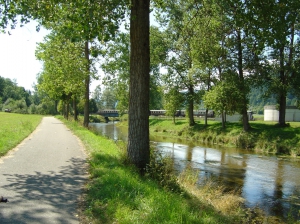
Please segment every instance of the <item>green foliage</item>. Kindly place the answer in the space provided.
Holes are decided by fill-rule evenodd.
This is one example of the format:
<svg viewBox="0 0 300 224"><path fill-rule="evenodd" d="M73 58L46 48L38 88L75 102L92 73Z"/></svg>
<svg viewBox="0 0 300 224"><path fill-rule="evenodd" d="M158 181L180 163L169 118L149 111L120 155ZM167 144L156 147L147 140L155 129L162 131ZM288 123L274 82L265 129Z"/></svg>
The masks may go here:
<svg viewBox="0 0 300 224"><path fill-rule="evenodd" d="M235 83L224 82L220 82L215 86L208 92L205 93L203 100L206 107L214 110L216 114L220 114L225 113L231 115L237 112L241 111L241 106L243 103L243 97L240 92Z"/></svg>
<svg viewBox="0 0 300 224"><path fill-rule="evenodd" d="M183 94L179 92L178 87L174 87L170 89L168 93L165 94L165 107L163 107L167 110L165 115L173 117L173 121L175 125L175 119L176 111L180 109L183 103L184 99L184 98Z"/></svg>
<svg viewBox="0 0 300 224"><path fill-rule="evenodd" d="M64 38L58 35L50 34L46 38L44 43L40 43L36 51L36 58L43 62L43 70L40 75L38 87L39 91L43 91L50 97L55 100L69 100L74 96L82 94L84 90L84 81L87 75L86 70L87 61L83 56L83 44L75 44Z"/></svg>
<svg viewBox="0 0 300 224"><path fill-rule="evenodd" d="M150 154L150 162L147 167L146 170L146 177L150 177L152 179L158 182L159 185L171 191L178 192L178 193L182 192L182 190L179 186L177 182L177 179L176 174L174 170L174 161L171 157L171 156L166 155L162 155L159 151L155 149L151 149Z"/></svg>
<svg viewBox="0 0 300 224"><path fill-rule="evenodd" d="M32 104L33 100L33 96L30 91L25 90L24 87L22 87L18 86L16 82L11 80L8 78L4 78L0 76L0 100L1 98L0 104L2 104L2 110L6 109L10 109L14 112L19 113L28 113L27 108Z"/></svg>
<svg viewBox="0 0 300 224"><path fill-rule="evenodd" d="M103 52L105 61L101 66L104 71L106 76L104 77L103 84L108 88L113 88L116 94L116 98L118 102L117 107L120 111L128 110L129 96L129 58L130 54L129 37L129 33L118 33L115 38L105 45L107 46ZM150 81L150 101L149 103L150 109L162 109L162 90L160 87L159 79L160 71L160 64L165 56L166 54L166 47L161 37L163 33L154 27L150 27L150 68L151 72Z"/></svg>

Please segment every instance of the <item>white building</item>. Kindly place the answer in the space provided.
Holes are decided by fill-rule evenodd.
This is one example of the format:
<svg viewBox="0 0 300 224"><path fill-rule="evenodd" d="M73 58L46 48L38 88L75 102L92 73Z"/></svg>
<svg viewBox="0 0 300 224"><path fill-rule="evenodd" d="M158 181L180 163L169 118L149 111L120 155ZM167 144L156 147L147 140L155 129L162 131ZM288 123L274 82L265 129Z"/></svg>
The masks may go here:
<svg viewBox="0 0 300 224"><path fill-rule="evenodd" d="M276 106L274 105L268 105L264 107L264 121L274 121L278 122L279 120L279 112ZM285 119L286 122L299 121L300 121L300 110L295 106L286 106L286 110Z"/></svg>

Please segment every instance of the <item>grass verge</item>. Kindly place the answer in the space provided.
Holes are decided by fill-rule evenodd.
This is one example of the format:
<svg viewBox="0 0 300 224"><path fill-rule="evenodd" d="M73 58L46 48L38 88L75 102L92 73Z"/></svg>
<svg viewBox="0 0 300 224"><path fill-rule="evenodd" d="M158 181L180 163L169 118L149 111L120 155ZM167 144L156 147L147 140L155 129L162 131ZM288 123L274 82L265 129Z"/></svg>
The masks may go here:
<svg viewBox="0 0 300 224"><path fill-rule="evenodd" d="M0 156L1 156L5 155L8 151L16 146L32 132L33 132L39 123L40 123L43 116L39 115L32 115L20 114L0 112L0 125L1 123L0 132Z"/></svg>
<svg viewBox="0 0 300 224"><path fill-rule="evenodd" d="M155 135L156 134L163 136L184 138L208 144L214 144L228 146L232 146L240 148L253 150L260 152L289 155L295 157L300 156L300 122L291 122L285 127L280 127L273 122L255 121L250 122L251 128L250 132L244 132L243 129L242 124L238 122L234 123L226 123L226 129L223 129L221 123L216 121L208 121L208 125L206 127L203 120L196 120L196 125L190 128L186 119L177 120L175 126L170 119L165 119L149 118L150 126L150 133Z"/></svg>
<svg viewBox="0 0 300 224"><path fill-rule="evenodd" d="M177 182L165 180L163 174L168 172L168 164L166 170L156 163L153 167L152 174L158 169L163 175L155 174L160 178L153 179L151 174L141 177L135 169L135 168L125 163L126 157L124 150L125 148L122 142L117 142L98 135L84 128L76 122L67 121L59 117L81 140L85 146L89 155L89 168L90 178L86 186L83 211L81 218L82 223L120 223L137 224L144 223L148 224L167 223L195 223L199 224L204 223L255 223L263 223L252 217L253 213L249 216L245 210L241 209L239 199L227 195L221 192L220 187L214 188L211 184L207 185L205 193L196 193L195 178L194 172L186 173L176 180ZM203 197L204 194L217 195L216 197ZM173 189L174 184L178 185L177 191ZM221 197L226 205L222 206ZM235 202L229 207L230 200ZM168 183L165 185L160 183L162 182ZM193 188L193 192L188 190Z"/></svg>
<svg viewBox="0 0 300 224"><path fill-rule="evenodd" d="M85 203L82 221L84 223L145 223L149 224L166 223L242 223L240 211L236 209L236 213L224 213L214 207L210 204L184 191L173 191L169 188L162 187L158 182L154 180L148 175L142 178L133 167L124 162L124 148L114 142L114 141L98 135L80 126L77 123L63 120L66 124L81 140L84 144L89 154L89 168L90 178L86 186Z"/></svg>

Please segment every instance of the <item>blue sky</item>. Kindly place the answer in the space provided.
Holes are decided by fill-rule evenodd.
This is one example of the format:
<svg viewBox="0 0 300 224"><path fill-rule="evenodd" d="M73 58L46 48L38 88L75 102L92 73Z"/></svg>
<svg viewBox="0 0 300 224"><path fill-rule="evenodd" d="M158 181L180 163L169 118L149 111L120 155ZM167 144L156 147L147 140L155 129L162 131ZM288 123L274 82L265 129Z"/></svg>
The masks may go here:
<svg viewBox="0 0 300 224"><path fill-rule="evenodd" d="M19 86L23 86L25 89L32 90L32 84L36 82L36 75L41 71L42 65L35 57L35 50L37 42L42 42L44 37L48 31L43 29L42 28L40 32L36 32L35 28L36 26L36 22L30 22L21 28L17 25L16 29L10 31L11 35L5 34L0 33L0 63L1 61L0 70L0 76L16 80Z"/></svg>
<svg viewBox="0 0 300 224"><path fill-rule="evenodd" d="M27 90L33 90L32 85L37 83L36 79L37 75L42 69L42 63L35 58L35 50L38 42L43 42L44 37L50 32L42 28L39 32L36 31L36 27L37 23L33 21L22 27L17 26L16 28L10 31L11 35L7 34L0 33L0 76L2 77L9 78L16 81L18 85L23 87ZM96 85L100 85L100 81L93 81L91 84L91 88L92 92Z"/></svg>
<svg viewBox="0 0 300 224"><path fill-rule="evenodd" d="M18 85L23 87L28 90L33 90L32 85L37 82L36 79L37 74L42 70L42 64L35 57L35 50L38 42L42 42L44 37L50 32L42 28L39 32L36 31L36 27L37 23L33 21L21 27L18 24L16 28L10 31L11 35L7 34L0 33L0 76L2 77L9 78L16 81ZM93 81L91 85L92 92L94 88L102 82L99 81ZM154 19L152 14L151 17L151 25L157 25Z"/></svg>

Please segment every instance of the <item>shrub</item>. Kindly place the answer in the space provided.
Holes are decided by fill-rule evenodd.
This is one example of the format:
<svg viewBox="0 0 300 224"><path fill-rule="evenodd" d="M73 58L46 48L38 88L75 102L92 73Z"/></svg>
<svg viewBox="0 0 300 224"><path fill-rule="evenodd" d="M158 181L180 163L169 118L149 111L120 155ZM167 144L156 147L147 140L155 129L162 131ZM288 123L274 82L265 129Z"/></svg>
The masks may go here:
<svg viewBox="0 0 300 224"><path fill-rule="evenodd" d="M177 182L177 179L174 168L174 160L168 155L162 155L162 153L158 150L152 148L150 151L150 162L146 169L146 176L147 176L153 179L158 182L161 186L168 189L172 191L179 192L181 191L179 186Z"/></svg>

